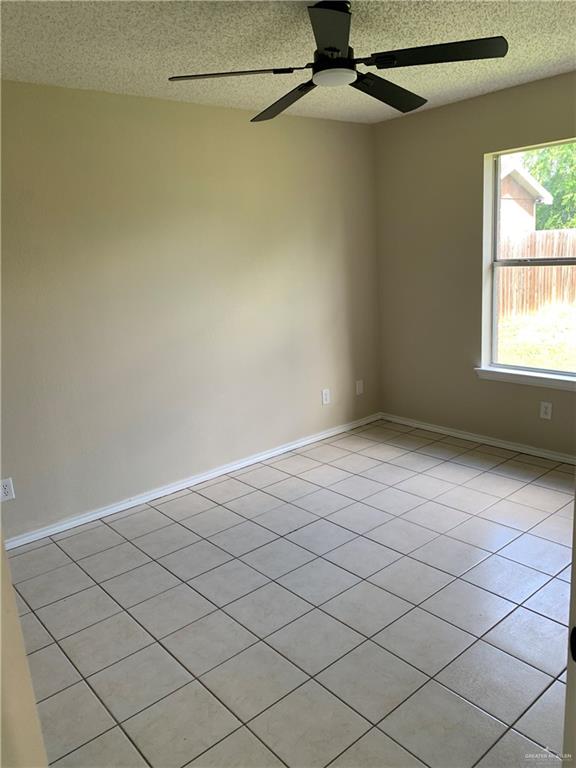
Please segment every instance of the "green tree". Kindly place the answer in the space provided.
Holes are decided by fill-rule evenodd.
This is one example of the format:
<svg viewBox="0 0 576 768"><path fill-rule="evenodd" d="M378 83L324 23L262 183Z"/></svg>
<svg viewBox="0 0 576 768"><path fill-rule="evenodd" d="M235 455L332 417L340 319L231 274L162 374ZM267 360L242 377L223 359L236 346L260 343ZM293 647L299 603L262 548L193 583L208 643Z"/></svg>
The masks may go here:
<svg viewBox="0 0 576 768"><path fill-rule="evenodd" d="M536 230L576 228L576 142L572 142L544 147L523 153L523 165L550 193L554 197L552 205L538 204L536 210Z"/></svg>

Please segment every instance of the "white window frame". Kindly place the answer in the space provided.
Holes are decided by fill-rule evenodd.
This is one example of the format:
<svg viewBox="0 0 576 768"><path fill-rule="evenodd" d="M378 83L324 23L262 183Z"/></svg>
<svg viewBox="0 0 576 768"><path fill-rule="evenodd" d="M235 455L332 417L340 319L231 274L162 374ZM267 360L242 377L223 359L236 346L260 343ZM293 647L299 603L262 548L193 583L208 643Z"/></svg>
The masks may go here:
<svg viewBox="0 0 576 768"><path fill-rule="evenodd" d="M494 363L492 357L496 331L495 326L496 320L494 296L495 286L495 269L494 264L497 255L498 237L499 173L499 160L502 155L535 148L574 141L576 139L566 139L561 141L492 153L484 155L483 240L482 302L482 331L481 364L474 369L479 378L576 392L576 374L555 372L548 370ZM547 259L522 259L522 265L542 265L547 266L576 264L576 259L551 260Z"/></svg>

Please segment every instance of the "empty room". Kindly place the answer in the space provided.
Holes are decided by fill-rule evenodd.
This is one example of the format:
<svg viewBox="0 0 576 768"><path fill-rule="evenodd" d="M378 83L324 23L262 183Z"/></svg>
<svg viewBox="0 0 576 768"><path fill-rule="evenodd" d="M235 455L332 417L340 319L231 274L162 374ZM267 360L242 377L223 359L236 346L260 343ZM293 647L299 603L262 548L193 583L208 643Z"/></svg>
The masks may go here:
<svg viewBox="0 0 576 768"><path fill-rule="evenodd" d="M576 435L576 3L569 1L336 0L304 1L2 0L1 256L2 767L23 768L573 768L576 745L576 597L573 560Z"/></svg>

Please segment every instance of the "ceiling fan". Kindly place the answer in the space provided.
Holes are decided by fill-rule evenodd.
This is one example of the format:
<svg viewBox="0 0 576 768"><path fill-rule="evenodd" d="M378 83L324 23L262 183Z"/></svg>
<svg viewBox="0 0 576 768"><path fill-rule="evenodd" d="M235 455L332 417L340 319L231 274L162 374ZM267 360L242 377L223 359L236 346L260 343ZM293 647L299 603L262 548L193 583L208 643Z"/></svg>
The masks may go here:
<svg viewBox="0 0 576 768"><path fill-rule="evenodd" d="M501 57L505 56L508 50L507 40L501 36L432 45L375 53L363 58L354 58L354 51L349 45L351 15L349 2L338 0L322 0L314 5L307 7L317 48L314 54L314 62L302 66L171 76L170 81L179 81L258 74L289 74L299 70L312 69L312 78L290 91L253 118L251 122L265 121L275 117L318 86L335 86L348 85L404 113L409 112L425 104L427 100L418 95L374 74L357 71L357 64L384 69L439 63Z"/></svg>

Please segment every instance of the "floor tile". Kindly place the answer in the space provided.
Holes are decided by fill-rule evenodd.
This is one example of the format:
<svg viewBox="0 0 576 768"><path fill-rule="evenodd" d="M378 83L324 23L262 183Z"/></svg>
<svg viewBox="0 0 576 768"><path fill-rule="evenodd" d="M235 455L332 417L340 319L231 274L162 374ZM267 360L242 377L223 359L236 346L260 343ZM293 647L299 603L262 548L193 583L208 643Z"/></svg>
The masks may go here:
<svg viewBox="0 0 576 768"><path fill-rule="evenodd" d="M353 435L344 435L332 441L332 445L347 450L357 452L376 447L378 444L373 441L366 438L361 435Z"/></svg>
<svg viewBox="0 0 576 768"><path fill-rule="evenodd" d="M192 762L189 768L281 768L284 764L271 752L246 727L236 731Z"/></svg>
<svg viewBox="0 0 576 768"><path fill-rule="evenodd" d="M313 484L307 482L297 477L290 477L289 479L281 481L267 487L267 492L281 500L287 502L293 502L307 495L318 491L319 487Z"/></svg>
<svg viewBox="0 0 576 768"><path fill-rule="evenodd" d="M315 555L309 551L285 539L278 539L249 553L242 558L244 562L270 578L277 578L313 559Z"/></svg>
<svg viewBox="0 0 576 768"><path fill-rule="evenodd" d="M55 569L43 574L19 583L16 588L32 609L36 609L81 591L94 585L94 581L88 576L76 565L72 563Z"/></svg>
<svg viewBox="0 0 576 768"><path fill-rule="evenodd" d="M153 638L135 621L124 611L78 632L60 641L61 646L69 657L84 676L88 676L153 643Z"/></svg>
<svg viewBox="0 0 576 768"><path fill-rule="evenodd" d="M413 552L411 556L429 565L446 571L456 576L461 575L489 556L489 552L469 544L458 541L445 535L441 535Z"/></svg>
<svg viewBox="0 0 576 768"><path fill-rule="evenodd" d="M38 704L38 710L48 759L50 763L87 742L112 727L115 723L102 705L84 682L80 682L64 690Z"/></svg>
<svg viewBox="0 0 576 768"><path fill-rule="evenodd" d="M323 610L363 634L369 636L379 631L409 610L412 606L407 602L367 582L361 583L342 593L321 606Z"/></svg>
<svg viewBox="0 0 576 768"><path fill-rule="evenodd" d="M403 554L407 554L422 546L436 537L437 533L421 526L410 522L402 518L396 518L373 530L365 534L368 538L388 547Z"/></svg>
<svg viewBox="0 0 576 768"><path fill-rule="evenodd" d="M334 761L330 764L330 768L389 768L425 768L422 763L378 729L374 728L349 748Z"/></svg>
<svg viewBox="0 0 576 768"><path fill-rule="evenodd" d="M187 527L177 524L172 524L144 535L133 540L134 544L141 550L151 557L156 559L181 549L198 541L198 536Z"/></svg>
<svg viewBox="0 0 576 768"><path fill-rule="evenodd" d="M123 721L184 685L192 680L191 675L168 653L158 643L147 647L93 675L88 680L89 684L112 713L119 721Z"/></svg>
<svg viewBox="0 0 576 768"><path fill-rule="evenodd" d="M188 488L184 488L184 489L167 494L165 494L152 500L147 502L148 506L156 507L159 505L191 494L191 490Z"/></svg>
<svg viewBox="0 0 576 768"><path fill-rule="evenodd" d="M370 581L382 588L407 600L414 604L418 604L451 582L454 577L425 564L407 557L403 557L370 577Z"/></svg>
<svg viewBox="0 0 576 768"><path fill-rule="evenodd" d="M56 534L55 536L48 538L48 537L36 540L19 546L6 549L6 553L10 559L45 546L53 544L52 539L56 540L61 534Z"/></svg>
<svg viewBox="0 0 576 768"><path fill-rule="evenodd" d="M567 662L567 629L558 623L520 607L489 632L484 639L499 648L549 674L555 676L561 673ZM526 638L530 638L530 643L526 642Z"/></svg>
<svg viewBox="0 0 576 768"><path fill-rule="evenodd" d="M168 636L163 638L162 643L188 670L197 676L201 675L257 642L258 638L220 610L208 615Z"/></svg>
<svg viewBox="0 0 576 768"><path fill-rule="evenodd" d="M180 584L131 608L129 613L156 638L160 638L179 629L216 609L214 605L199 594L186 584Z"/></svg>
<svg viewBox="0 0 576 768"><path fill-rule="evenodd" d="M571 570L572 566L567 566L565 569L558 574L558 578L568 583L572 582L571 581Z"/></svg>
<svg viewBox="0 0 576 768"><path fill-rule="evenodd" d="M332 462L353 454L347 451L329 444L319 444L312 448L308 447L302 449L302 453L307 457L320 462Z"/></svg>
<svg viewBox="0 0 576 768"><path fill-rule="evenodd" d="M365 501L366 504L377 508L392 515L400 515L426 502L422 497L421 497L398 490L395 488L387 488L375 494L368 497Z"/></svg>
<svg viewBox="0 0 576 768"><path fill-rule="evenodd" d="M357 501L365 499L383 490L384 486L380 483L358 475L354 475L346 479L340 481L331 486L331 490Z"/></svg>
<svg viewBox="0 0 576 768"><path fill-rule="evenodd" d="M21 617L20 621L22 630L24 643L26 652L29 654L53 643L53 639L34 614L30 613Z"/></svg>
<svg viewBox="0 0 576 768"><path fill-rule="evenodd" d="M352 504L353 500L348 497L342 495L328 489L322 489L298 499L295 503L298 507L302 508L318 516L326 516L338 510L346 507Z"/></svg>
<svg viewBox="0 0 576 768"><path fill-rule="evenodd" d="M118 512L106 515L102 520L102 524L106 523L107 524L130 516L140 512L149 510L153 507L147 503L143 503L118 511ZM83 525L78 528L78 532L86 527Z"/></svg>
<svg viewBox="0 0 576 768"><path fill-rule="evenodd" d="M204 537L209 537L231 528L239 524L244 522L244 518L240 515L222 506L218 506L188 518L180 521L182 525L188 528L198 535Z"/></svg>
<svg viewBox="0 0 576 768"><path fill-rule="evenodd" d="M543 487L532 483L523 487L514 493L509 497L511 501L527 505L549 513L555 512L573 500L573 494L569 493L565 493L555 490Z"/></svg>
<svg viewBox="0 0 576 768"><path fill-rule="evenodd" d="M113 615L121 611L120 606L113 600L99 587L95 586L75 595L63 599L58 602L44 608L39 609L37 613L39 618L53 636L57 639L63 638Z"/></svg>
<svg viewBox="0 0 576 768"><path fill-rule="evenodd" d="M335 619L318 610L313 610L268 637L267 642L295 664L309 674L314 675L364 641L364 637Z"/></svg>
<svg viewBox="0 0 576 768"><path fill-rule="evenodd" d="M482 474L482 471L476 468L461 465L451 461L447 461L426 471L426 475L456 484L464 484L468 481Z"/></svg>
<svg viewBox="0 0 576 768"><path fill-rule="evenodd" d="M223 504L252 492L254 491L252 487L238 480L229 478L216 483L201 489L201 494L211 500L219 504Z"/></svg>
<svg viewBox="0 0 576 768"><path fill-rule="evenodd" d="M127 608L178 585L180 583L175 576L156 562L152 562L102 583L102 587L121 605Z"/></svg>
<svg viewBox="0 0 576 768"><path fill-rule="evenodd" d="M261 465L261 466L243 472L241 476L241 481L255 488L261 489L287 478L287 474L272 466Z"/></svg>
<svg viewBox="0 0 576 768"><path fill-rule="evenodd" d="M321 558L317 558L282 577L278 580L281 585L317 606L357 583L360 579L356 576Z"/></svg>
<svg viewBox="0 0 576 768"><path fill-rule="evenodd" d="M551 575L555 575L565 568L571 561L571 552L569 548L529 534L524 534L501 550L499 554L527 566L536 566L538 570L542 571Z"/></svg>
<svg viewBox="0 0 576 768"><path fill-rule="evenodd" d="M519 660L496 648L480 641L466 651L438 675L437 680L469 701L508 724L512 724L522 713L553 681L550 677Z"/></svg>
<svg viewBox="0 0 576 768"><path fill-rule="evenodd" d="M276 497L263 491L257 490L246 495L228 502L226 506L246 518L251 519L279 506L284 503Z"/></svg>
<svg viewBox="0 0 576 768"><path fill-rule="evenodd" d="M153 705L124 723L124 728L150 762L154 768L180 768L240 726L240 722L224 707L199 682L194 681Z"/></svg>
<svg viewBox="0 0 576 768"><path fill-rule="evenodd" d="M88 531L74 535L60 541L59 545L72 559L77 560L95 554L125 542L125 539L118 533L106 525L102 525Z"/></svg>
<svg viewBox="0 0 576 768"><path fill-rule="evenodd" d="M277 535L264 527L254 522L246 521L238 525L211 536L211 541L222 549L237 557L243 555L268 543L276 539Z"/></svg>
<svg viewBox="0 0 576 768"><path fill-rule="evenodd" d="M363 578L368 577L401 557L399 553L374 541L361 537L349 542L326 554L324 558Z"/></svg>
<svg viewBox="0 0 576 768"><path fill-rule="evenodd" d="M419 474L394 486L400 490L420 496L429 499L433 499L442 494L454 488L454 483L424 474Z"/></svg>
<svg viewBox="0 0 576 768"><path fill-rule="evenodd" d="M168 525L171 523L171 519L155 509L150 508L124 518L120 520L114 521L108 523L111 527L127 539L132 539L141 536Z"/></svg>
<svg viewBox="0 0 576 768"><path fill-rule="evenodd" d="M147 763L120 729L116 727L100 736L53 764L58 768L147 768Z"/></svg>
<svg viewBox="0 0 576 768"><path fill-rule="evenodd" d="M399 483L415 475L414 471L390 464L386 463L382 463L371 469L362 472L363 476L389 486Z"/></svg>
<svg viewBox="0 0 576 768"><path fill-rule="evenodd" d="M389 444L379 443L374 442L373 446L365 448L361 452L362 455L375 459L382 462L394 462L396 459L414 455L408 453L408 449L404 447L393 446Z"/></svg>
<svg viewBox="0 0 576 768"><path fill-rule="evenodd" d="M479 636L486 632L515 608L515 604L498 596L460 580L456 580L431 597L422 604L422 608L472 634Z"/></svg>
<svg viewBox="0 0 576 768"><path fill-rule="evenodd" d="M279 457L275 460L273 465L275 469L293 475L297 475L305 472L320 466L320 463L306 456L300 455L293 455L286 458Z"/></svg>
<svg viewBox="0 0 576 768"><path fill-rule="evenodd" d="M444 533L471 518L468 514L452 508L432 501L429 501L403 514L402 519L425 527L440 533Z"/></svg>
<svg viewBox="0 0 576 768"><path fill-rule="evenodd" d="M476 640L474 636L416 607L374 636L373 640L384 648L392 652L430 676L434 675Z"/></svg>
<svg viewBox="0 0 576 768"><path fill-rule="evenodd" d="M327 487L351 477L351 473L330 465L321 465L298 475L303 479L316 484L320 486Z"/></svg>
<svg viewBox="0 0 576 768"><path fill-rule="evenodd" d="M126 542L82 559L82 569L86 571L92 578L99 582L109 579L133 569L150 561L150 558L131 543Z"/></svg>
<svg viewBox="0 0 576 768"><path fill-rule="evenodd" d="M28 660L36 701L40 701L77 682L81 679L77 671L55 643L29 655Z"/></svg>
<svg viewBox="0 0 576 768"><path fill-rule="evenodd" d="M572 496L574 495L576 478L574 465L568 472L565 471L553 470L541 476L534 481L534 484L547 488L569 494Z"/></svg>
<svg viewBox="0 0 576 768"><path fill-rule="evenodd" d="M314 514L288 503L284 503L279 506L261 515L256 518L258 525L262 526L279 535L285 535L294 531L318 519Z"/></svg>
<svg viewBox="0 0 576 768"><path fill-rule="evenodd" d="M259 637L264 637L312 609L311 605L277 584L270 583L226 606L226 612Z"/></svg>
<svg viewBox="0 0 576 768"><path fill-rule="evenodd" d="M525 607L567 626L569 621L570 597L570 585L562 580L554 579L547 584L524 603Z"/></svg>
<svg viewBox="0 0 576 768"><path fill-rule="evenodd" d="M543 762L552 768L560 768L561 762L558 758L548 753L539 746L511 730L499 741L488 752L477 765L477 768L529 768L535 762L539 763ZM536 758L525 756L537 754Z"/></svg>
<svg viewBox="0 0 576 768"><path fill-rule="evenodd" d="M418 472L423 472L433 467L443 463L443 459L423 454L419 452L414 452L412 453L405 453L393 458L389 459L390 463L400 467Z"/></svg>
<svg viewBox="0 0 576 768"><path fill-rule="evenodd" d="M328 520L356 533L361 534L374 528L392 519L392 516L382 511L361 502L355 502L349 506L337 511L329 516Z"/></svg>
<svg viewBox="0 0 576 768"><path fill-rule="evenodd" d="M268 579L247 565L237 560L232 560L193 579L189 582L191 587L217 605L222 606L239 598L267 583Z"/></svg>
<svg viewBox="0 0 576 768"><path fill-rule="evenodd" d="M432 768L470 768L505 731L505 726L432 680L387 717L378 727L398 741ZM416 722L420 727L414 728Z"/></svg>
<svg viewBox="0 0 576 768"><path fill-rule="evenodd" d="M497 497L506 497L523 487L524 482L490 472L485 472L465 482L465 486Z"/></svg>
<svg viewBox="0 0 576 768"><path fill-rule="evenodd" d="M530 482L545 473L546 468L519 461L513 459L497 466L493 471L498 474L508 477L526 482Z"/></svg>
<svg viewBox="0 0 576 768"><path fill-rule="evenodd" d="M201 541L164 557L159 560L162 565L182 580L189 580L230 560L231 556L210 542Z"/></svg>
<svg viewBox="0 0 576 768"><path fill-rule="evenodd" d="M350 453L350 454L331 462L332 466L342 470L356 474L360 474L379 465L381 463L376 460L356 453Z"/></svg>
<svg viewBox="0 0 576 768"><path fill-rule="evenodd" d="M457 509L470 514L477 514L499 501L499 498L464 486L459 486L435 498L437 502Z"/></svg>
<svg viewBox="0 0 576 768"><path fill-rule="evenodd" d="M14 591L14 595L16 603L16 606L19 616L22 616L30 612L30 608L25 601L17 591Z"/></svg>
<svg viewBox="0 0 576 768"><path fill-rule="evenodd" d="M9 565L13 583L16 584L26 579L32 578L48 572L59 567L72 563L70 559L56 544L48 544L48 545L11 557Z"/></svg>
<svg viewBox="0 0 576 768"><path fill-rule="evenodd" d="M293 692L256 718L251 724L251 729L289 765L310 768L322 768L366 731L369 727L369 723L315 682L310 681Z"/></svg>
<svg viewBox="0 0 576 768"><path fill-rule="evenodd" d="M449 532L450 537L490 551L495 552L521 535L519 531L507 527L478 517L473 517Z"/></svg>
<svg viewBox="0 0 576 768"><path fill-rule="evenodd" d="M300 546L318 555L322 555L354 538L356 534L331 522L323 519L310 524L289 535L287 538Z"/></svg>
<svg viewBox="0 0 576 768"><path fill-rule="evenodd" d="M306 681L307 675L301 671L275 651L263 643L259 643L248 648L224 663L202 676L202 682L243 721L249 720L277 701L302 683Z"/></svg>
<svg viewBox="0 0 576 768"><path fill-rule="evenodd" d="M572 547L572 540L574 524L572 519L553 514L530 530L530 534L541 537L567 547Z"/></svg>
<svg viewBox="0 0 576 768"><path fill-rule="evenodd" d="M170 501L166 503L160 503L156 505L161 512L171 518L172 520L179 521L204 511L215 506L215 502L197 493L193 492L185 496Z"/></svg>
<svg viewBox="0 0 576 768"><path fill-rule="evenodd" d="M460 463L463 465L484 470L492 469L503 462L503 458L488 452L487 453L479 449L461 453L453 459L455 463Z"/></svg>
<svg viewBox="0 0 576 768"><path fill-rule="evenodd" d="M378 722L403 701L427 680L426 676L401 660L372 642L368 641L352 651L318 675L317 679L336 695L373 723Z"/></svg>
<svg viewBox="0 0 576 768"><path fill-rule="evenodd" d="M466 581L495 593L504 598L518 603L522 602L547 582L549 577L538 571L494 554L466 573L462 578Z"/></svg>
<svg viewBox="0 0 576 768"><path fill-rule="evenodd" d="M522 531L526 531L546 519L548 513L544 513L534 508L512 502L508 499L503 499L481 513L479 517L493 521Z"/></svg>
<svg viewBox="0 0 576 768"><path fill-rule="evenodd" d="M532 706L520 719L515 725L515 729L538 744L544 745L550 750L556 753L562 753L563 747L564 722L566 687L563 683L555 682Z"/></svg>

